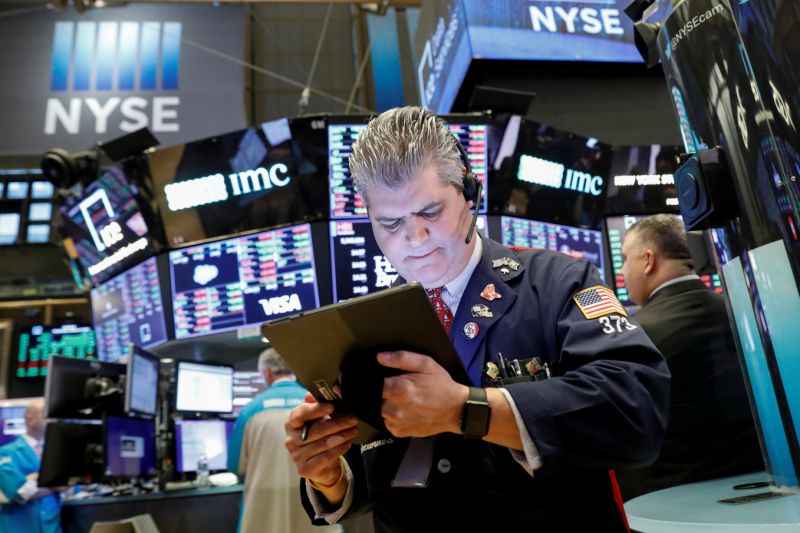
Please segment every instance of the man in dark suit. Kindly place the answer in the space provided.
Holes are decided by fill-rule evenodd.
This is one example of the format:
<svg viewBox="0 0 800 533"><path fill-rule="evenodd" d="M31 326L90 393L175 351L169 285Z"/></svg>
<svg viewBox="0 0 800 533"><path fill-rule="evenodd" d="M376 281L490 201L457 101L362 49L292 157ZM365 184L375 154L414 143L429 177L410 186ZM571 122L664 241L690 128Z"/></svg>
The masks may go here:
<svg viewBox="0 0 800 533"><path fill-rule="evenodd" d="M589 263L547 250L517 251L473 233L471 209L480 205L464 153L443 121L421 108L391 109L371 121L354 146L349 167L369 209L373 232L381 249L404 280L422 283L469 376L469 384L457 382L429 356L404 350L377 354L379 364L403 372L382 380L382 395L373 405L387 432L373 441L351 448L356 419L335 413L333 405L309 400L293 410L286 424L286 445L303 480L305 508L316 524L338 523L371 508L377 532L465 531L583 531L620 533L627 531L611 469L650 463L658 453L665 424L669 376L662 356L603 283L596 268ZM536 356L549 377L535 380L530 377ZM508 380L498 386L498 374Z"/></svg>
<svg viewBox="0 0 800 533"><path fill-rule="evenodd" d="M628 229L622 248L624 262L622 270L632 301L643 307L634 317L666 358L672 377L669 421L662 451L655 463L646 468L616 472L624 499L672 486L764 469L759 445L723 297L709 289L694 272L683 225L676 216L660 214L641 220Z"/></svg>

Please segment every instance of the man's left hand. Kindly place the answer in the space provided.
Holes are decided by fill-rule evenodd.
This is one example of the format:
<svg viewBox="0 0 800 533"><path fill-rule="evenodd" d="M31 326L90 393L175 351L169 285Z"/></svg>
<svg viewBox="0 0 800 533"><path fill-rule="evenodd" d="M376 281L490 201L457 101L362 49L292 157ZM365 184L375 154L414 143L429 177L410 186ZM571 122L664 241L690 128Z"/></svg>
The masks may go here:
<svg viewBox="0 0 800 533"><path fill-rule="evenodd" d="M401 375L385 378L382 396L383 400L381 414L388 429L395 437L424 437L446 432L458 433L460 429L460 419L464 404L468 396L468 387L455 382L446 370L429 356L407 351L394 351L378 353L378 362L384 366L405 371Z"/></svg>

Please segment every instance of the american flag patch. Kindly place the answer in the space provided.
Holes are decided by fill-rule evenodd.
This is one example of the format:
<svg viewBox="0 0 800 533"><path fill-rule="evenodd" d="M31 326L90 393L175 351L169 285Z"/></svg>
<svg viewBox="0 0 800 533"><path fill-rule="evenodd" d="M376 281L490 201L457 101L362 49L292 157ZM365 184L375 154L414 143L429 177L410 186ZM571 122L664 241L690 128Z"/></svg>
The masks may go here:
<svg viewBox="0 0 800 533"><path fill-rule="evenodd" d="M627 313L614 294L610 289L602 286L595 286L578 292L573 298L579 308L588 321L589 320L613 313L618 313L627 317Z"/></svg>

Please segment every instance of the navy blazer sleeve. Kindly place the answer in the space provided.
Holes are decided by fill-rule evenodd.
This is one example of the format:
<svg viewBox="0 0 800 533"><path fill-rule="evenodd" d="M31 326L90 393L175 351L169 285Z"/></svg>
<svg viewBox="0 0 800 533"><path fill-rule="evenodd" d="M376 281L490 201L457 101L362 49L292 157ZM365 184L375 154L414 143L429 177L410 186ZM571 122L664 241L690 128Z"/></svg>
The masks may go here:
<svg viewBox="0 0 800 533"><path fill-rule="evenodd" d="M529 273L540 300L542 334L557 356L554 362L555 377L544 381L514 384L507 387L541 456L543 466L539 473L545 474L563 469L600 468L609 469L648 464L657 458L666 425L670 373L661 354L633 319L622 320L614 319L587 319L573 299L579 291L603 284L595 267L587 262L573 261L562 269L557 281L535 278L544 274ZM552 272L557 269L543 269Z"/></svg>

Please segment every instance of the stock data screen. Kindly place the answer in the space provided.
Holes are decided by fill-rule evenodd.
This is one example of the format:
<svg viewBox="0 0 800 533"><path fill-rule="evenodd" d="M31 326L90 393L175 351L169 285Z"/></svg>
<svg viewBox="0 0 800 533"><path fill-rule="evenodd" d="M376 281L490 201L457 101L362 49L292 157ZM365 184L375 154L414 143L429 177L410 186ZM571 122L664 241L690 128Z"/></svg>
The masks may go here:
<svg viewBox="0 0 800 533"><path fill-rule="evenodd" d="M356 142L361 131L366 128L366 124L330 124L328 128L329 142L331 219L367 217L367 210L362 198L356 191L347 161L352 151L352 145ZM486 212L488 202L487 175L488 157L487 124L449 124L452 134L463 144L473 172L484 186L480 209L482 214Z"/></svg>
<svg viewBox="0 0 800 533"><path fill-rule="evenodd" d="M48 363L50 356L57 355L80 359L95 359L97 355L97 349L95 333L91 326L70 324L48 327L38 325L21 329L18 339L16 378L33 378L46 376Z"/></svg>
<svg viewBox="0 0 800 533"><path fill-rule="evenodd" d="M140 211L132 189L127 182L124 170L120 167L111 167L99 178L90 184L81 195L68 198L65 205L60 208L63 220L62 234L72 240L81 262L94 282L102 282L127 267L154 253L145 219Z"/></svg>
<svg viewBox="0 0 800 533"><path fill-rule="evenodd" d="M361 131L366 128L366 124L330 124L328 128L329 144L330 200L331 218L366 217L367 213L366 207L360 195L356 193L355 187L351 176L348 161L349 157L352 152L352 145L356 142Z"/></svg>
<svg viewBox="0 0 800 533"><path fill-rule="evenodd" d="M622 252L622 246L626 235L629 228L644 216L623 215L606 217L606 227L613 277L613 283L618 298L623 305L632 306L636 304L631 300L622 272L623 257ZM723 291L719 274L701 275L701 280L710 288L721 295ZM674 215L679 218L679 215Z"/></svg>
<svg viewBox="0 0 800 533"><path fill-rule="evenodd" d="M156 259L150 258L125 272L100 285L91 291L92 312L95 330L97 334L100 360L114 362L128 353L130 343L144 349L163 343L167 340L164 311Z"/></svg>
<svg viewBox="0 0 800 533"><path fill-rule="evenodd" d="M246 325L255 324L319 306L319 299L316 281L310 225L304 224L220 241L170 252L169 257L176 339L235 329Z"/></svg>
<svg viewBox="0 0 800 533"><path fill-rule="evenodd" d="M580 259L586 260L594 264L600 272L600 276L604 278L603 252L601 231L592 230L505 216L501 217L502 239L503 244L511 246L518 246L556 251Z"/></svg>
<svg viewBox="0 0 800 533"><path fill-rule="evenodd" d="M331 251L334 301L338 302L390 287L399 274L381 252L374 238L370 222L366 220L330 221Z"/></svg>

